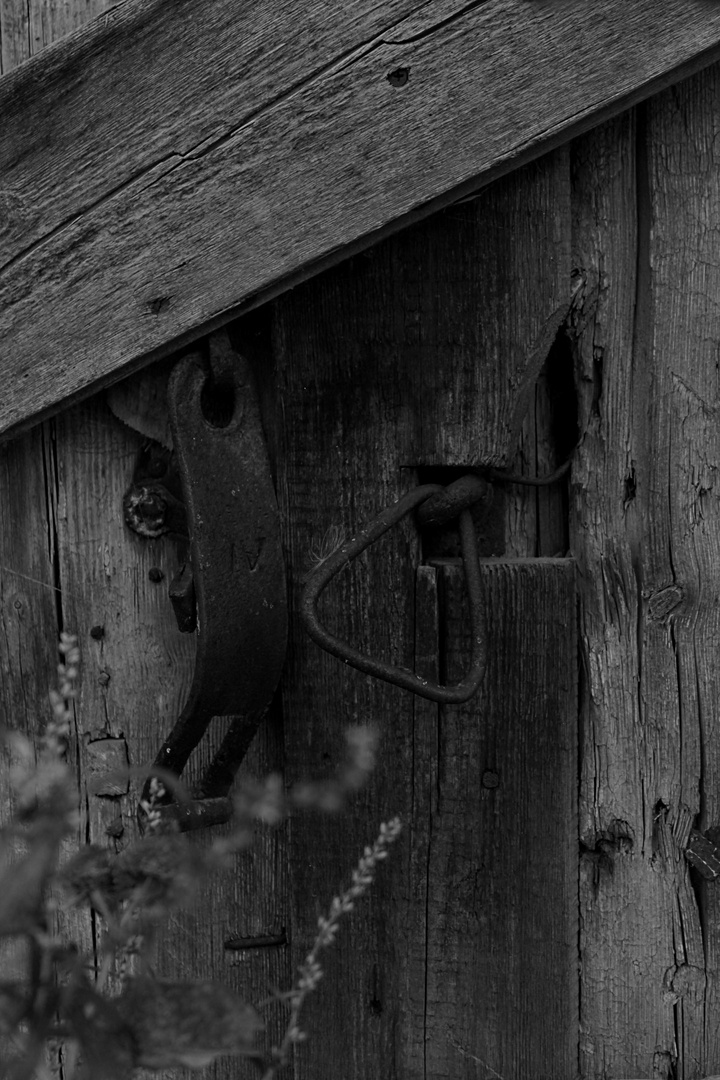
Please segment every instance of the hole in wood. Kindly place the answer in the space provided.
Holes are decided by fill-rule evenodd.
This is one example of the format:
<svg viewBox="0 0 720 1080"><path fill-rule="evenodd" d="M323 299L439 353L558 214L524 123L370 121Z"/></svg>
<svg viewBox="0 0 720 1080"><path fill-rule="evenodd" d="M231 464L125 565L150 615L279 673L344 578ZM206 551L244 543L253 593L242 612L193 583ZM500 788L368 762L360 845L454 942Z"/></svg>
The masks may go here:
<svg viewBox="0 0 720 1080"><path fill-rule="evenodd" d="M406 67L399 67L388 74L387 79L391 86L396 87L402 87L406 85L409 79L409 75L410 69Z"/></svg>

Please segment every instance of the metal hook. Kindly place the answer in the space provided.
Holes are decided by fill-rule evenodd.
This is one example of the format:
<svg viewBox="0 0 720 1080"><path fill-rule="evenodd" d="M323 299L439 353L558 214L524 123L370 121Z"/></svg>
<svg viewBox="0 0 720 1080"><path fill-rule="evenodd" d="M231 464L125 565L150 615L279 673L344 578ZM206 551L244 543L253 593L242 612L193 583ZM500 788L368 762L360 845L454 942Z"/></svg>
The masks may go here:
<svg viewBox="0 0 720 1080"><path fill-rule="evenodd" d="M408 670L365 655L333 635L321 625L317 610L318 598L329 583L346 565L418 506L430 498L448 490L439 485L428 484L417 487L381 513L352 539L341 546L313 571L307 579L301 601L301 614L306 630L317 644L346 663L365 673L401 687L429 700L449 704L457 704L469 700L477 690L484 674L484 661L481 632L481 583L474 524L469 509L455 509L450 516L459 518L460 532L464 567L470 603L471 639L472 643L470 668L464 679L455 686L444 686L431 682ZM470 502L477 501L482 496L476 486ZM470 478L484 489L488 486L476 478Z"/></svg>

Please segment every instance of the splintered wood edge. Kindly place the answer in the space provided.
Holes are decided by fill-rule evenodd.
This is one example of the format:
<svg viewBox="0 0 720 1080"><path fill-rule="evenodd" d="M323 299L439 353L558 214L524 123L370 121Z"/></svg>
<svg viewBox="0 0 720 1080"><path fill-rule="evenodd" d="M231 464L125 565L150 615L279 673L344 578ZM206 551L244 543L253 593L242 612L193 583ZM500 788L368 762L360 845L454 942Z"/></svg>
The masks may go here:
<svg viewBox="0 0 720 1080"><path fill-rule="evenodd" d="M13 435L50 413L174 351L308 278L459 199L468 198L495 179L715 60L720 52L720 10L700 0L669 0L660 11L654 0L609 0L589 8L570 0L542 5L519 0L493 0L464 10L453 0L417 7L417 0L393 0L381 16L368 0L354 6L349 29L345 12L311 17L327 32L316 56L300 41L295 0L285 0L274 23L245 43L249 7L230 0L206 0L206 19L190 28L193 5L130 0L0 80L2 241L6 254L0 272L0 370L3 374L0 435ZM189 85L183 58L192 66L198 52L218 55L220 75ZM161 40L151 83L163 89L162 100L148 100L147 51ZM229 64L243 76L224 80L218 106L218 79ZM52 143L28 133L40 116ZM402 85L388 77L399 70L410 74Z"/></svg>

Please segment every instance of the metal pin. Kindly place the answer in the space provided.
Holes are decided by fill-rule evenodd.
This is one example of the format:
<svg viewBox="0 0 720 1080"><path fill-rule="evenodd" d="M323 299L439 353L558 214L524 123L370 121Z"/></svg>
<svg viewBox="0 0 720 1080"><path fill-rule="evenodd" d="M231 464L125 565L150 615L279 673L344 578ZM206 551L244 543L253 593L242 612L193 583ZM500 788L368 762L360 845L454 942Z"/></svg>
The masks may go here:
<svg viewBox="0 0 720 1080"><path fill-rule="evenodd" d="M279 934L248 937L234 937L227 939L224 943L225 950L230 951L237 951L249 949L285 946L288 942L284 928Z"/></svg>

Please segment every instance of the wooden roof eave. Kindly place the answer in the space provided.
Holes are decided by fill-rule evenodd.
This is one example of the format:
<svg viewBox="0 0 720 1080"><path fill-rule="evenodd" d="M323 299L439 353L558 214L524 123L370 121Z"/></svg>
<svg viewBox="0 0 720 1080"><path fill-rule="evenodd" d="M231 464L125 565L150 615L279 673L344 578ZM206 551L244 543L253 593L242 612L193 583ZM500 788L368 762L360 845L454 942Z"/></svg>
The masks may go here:
<svg viewBox="0 0 720 1080"><path fill-rule="evenodd" d="M701 0L483 0L464 4L459 0L357 0L343 6L314 0L277 0L259 7L254 0L128 0L0 80L0 433L14 433L67 402L185 344L211 328L436 209L720 57L720 6Z"/></svg>

